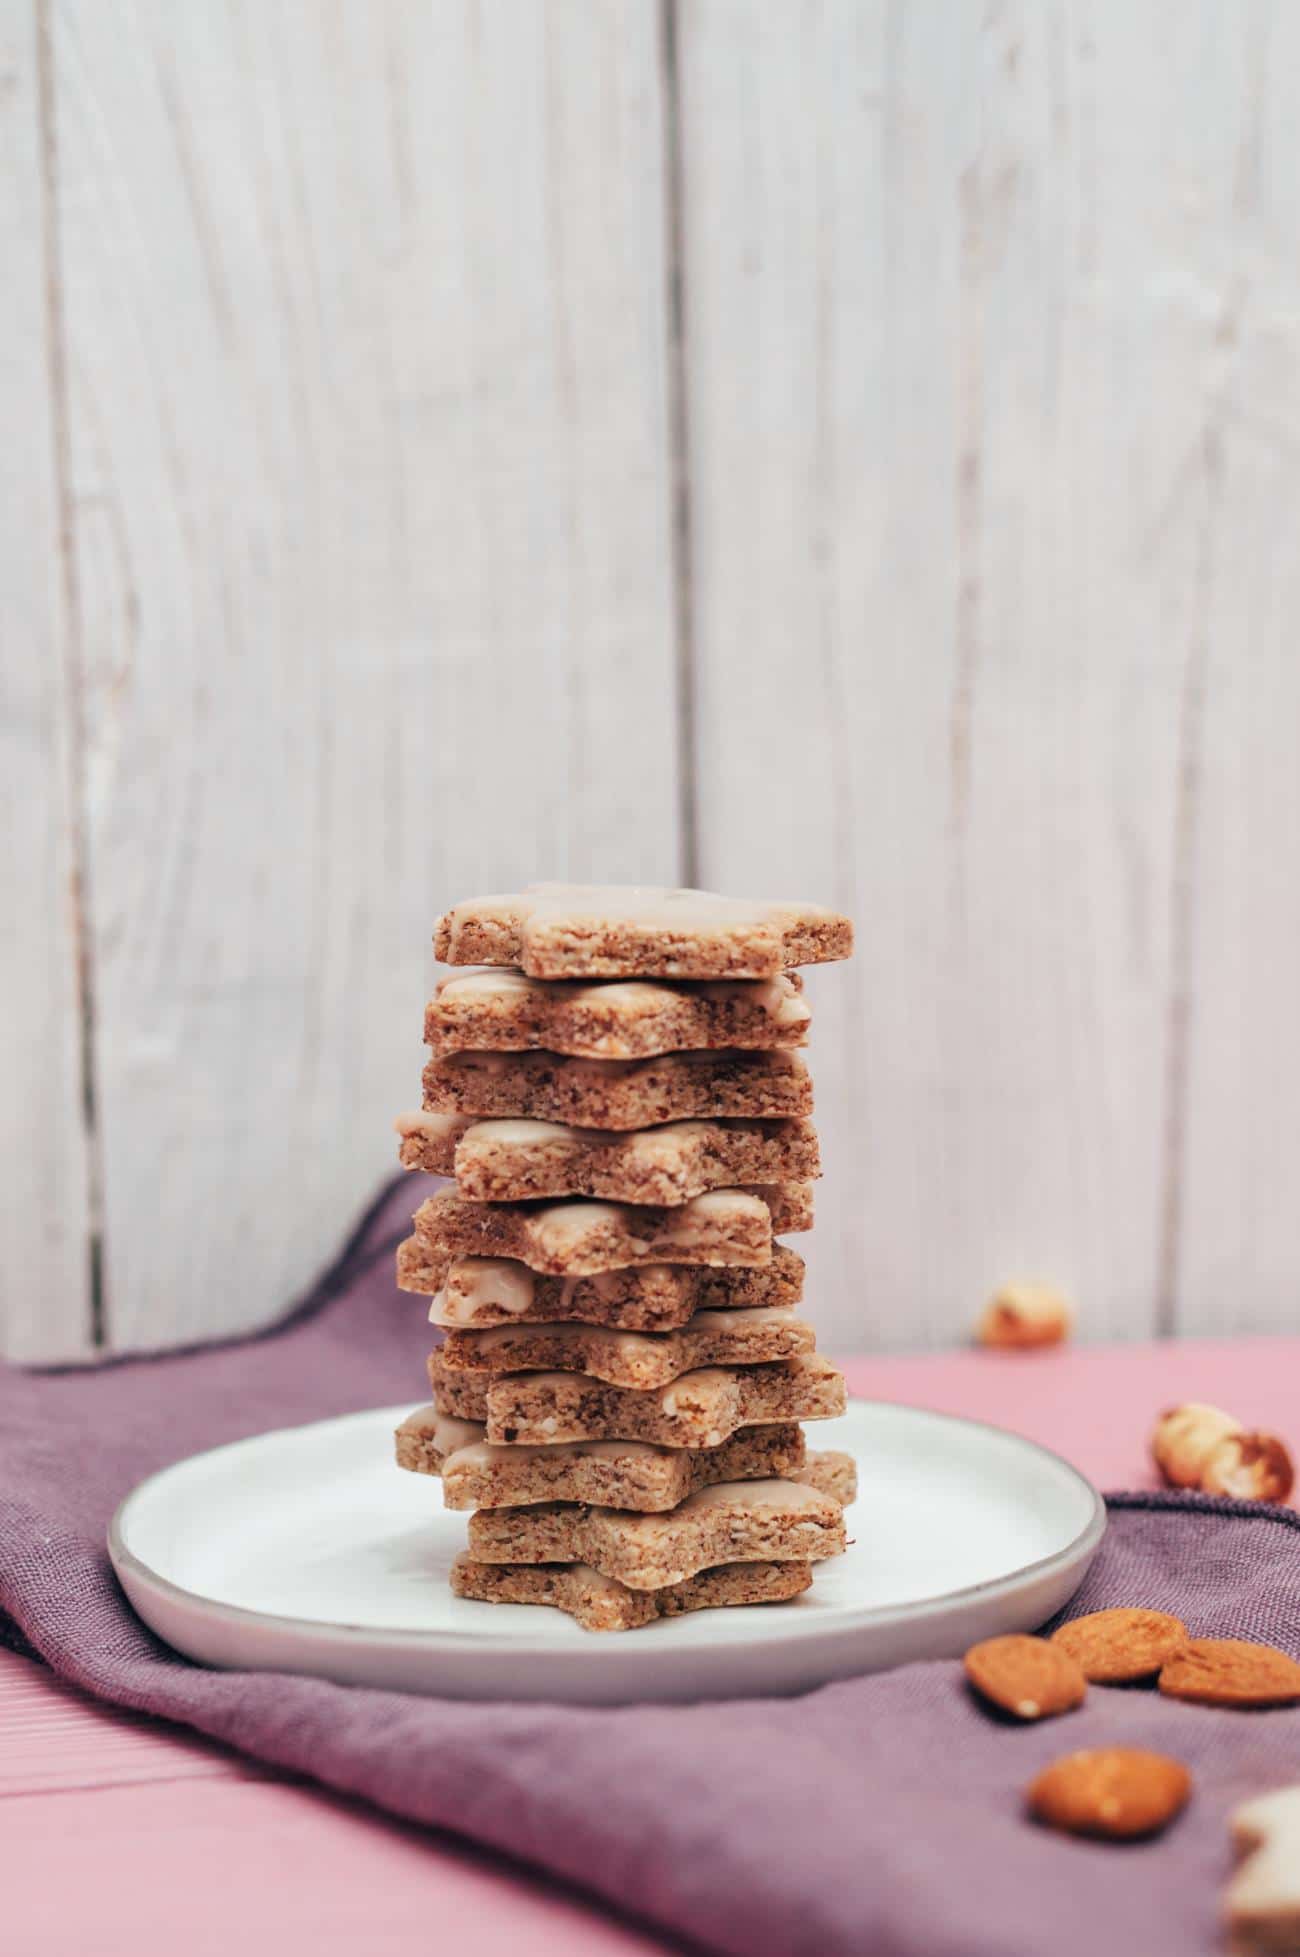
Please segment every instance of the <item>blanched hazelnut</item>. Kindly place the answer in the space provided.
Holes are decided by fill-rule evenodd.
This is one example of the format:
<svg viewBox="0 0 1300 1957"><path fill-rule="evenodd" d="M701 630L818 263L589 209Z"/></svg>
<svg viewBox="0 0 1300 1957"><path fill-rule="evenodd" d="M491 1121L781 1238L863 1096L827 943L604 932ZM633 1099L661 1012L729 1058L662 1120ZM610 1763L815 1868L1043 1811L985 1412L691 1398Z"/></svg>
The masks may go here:
<svg viewBox="0 0 1300 1957"><path fill-rule="evenodd" d="M1018 1281L1003 1285L986 1304L976 1327L977 1342L985 1346L1007 1348L1025 1348L1057 1344L1069 1337L1072 1321L1072 1307L1062 1293L1046 1283Z"/></svg>
<svg viewBox="0 0 1300 1957"><path fill-rule="evenodd" d="M1230 1496L1243 1500L1280 1503L1286 1500L1294 1484L1294 1469L1288 1449L1276 1436L1259 1431L1241 1431L1225 1437L1213 1448L1203 1466L1199 1485L1205 1493Z"/></svg>
<svg viewBox="0 0 1300 1957"><path fill-rule="evenodd" d="M1241 1422L1221 1409L1202 1403L1186 1403L1167 1410L1160 1418L1151 1438L1151 1451L1157 1467L1170 1485L1199 1488L1205 1466L1214 1450L1227 1438L1242 1433Z"/></svg>

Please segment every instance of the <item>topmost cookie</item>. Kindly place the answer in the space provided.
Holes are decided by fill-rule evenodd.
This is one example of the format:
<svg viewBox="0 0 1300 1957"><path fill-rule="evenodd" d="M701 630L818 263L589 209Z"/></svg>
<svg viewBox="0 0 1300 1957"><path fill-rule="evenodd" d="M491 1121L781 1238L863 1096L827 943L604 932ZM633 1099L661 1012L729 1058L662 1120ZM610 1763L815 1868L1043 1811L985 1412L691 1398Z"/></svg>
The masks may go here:
<svg viewBox="0 0 1300 1957"><path fill-rule="evenodd" d="M792 967L848 957L853 947L850 920L816 905L734 899L702 891L653 887L538 884L517 895L488 896L458 904L438 920L435 935L436 957L450 964L516 965L531 977L546 979L582 977L767 978Z"/></svg>

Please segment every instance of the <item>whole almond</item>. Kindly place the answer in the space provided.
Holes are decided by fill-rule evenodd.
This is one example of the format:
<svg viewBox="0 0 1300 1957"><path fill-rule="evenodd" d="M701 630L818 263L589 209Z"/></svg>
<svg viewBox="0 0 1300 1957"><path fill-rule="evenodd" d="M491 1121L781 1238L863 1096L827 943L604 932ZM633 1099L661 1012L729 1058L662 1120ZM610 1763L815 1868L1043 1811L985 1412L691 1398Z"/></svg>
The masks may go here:
<svg viewBox="0 0 1300 1957"><path fill-rule="evenodd" d="M1188 1642L1187 1628L1178 1618L1160 1611L1121 1607L1091 1613L1063 1625L1054 1633L1050 1642L1068 1652L1077 1661L1088 1681L1114 1683L1130 1682L1155 1676Z"/></svg>
<svg viewBox="0 0 1300 1957"><path fill-rule="evenodd" d="M1072 1833L1111 1839L1127 1839L1152 1834L1167 1825L1186 1803L1191 1790L1191 1776L1180 1762L1146 1750L1114 1747L1080 1751L1060 1758L1040 1773L1028 1789L1027 1800L1031 1813L1044 1824Z"/></svg>
<svg viewBox="0 0 1300 1957"><path fill-rule="evenodd" d="M1205 1493L1231 1496L1242 1500L1284 1503L1293 1488L1295 1478L1292 1460L1284 1443L1274 1435L1256 1430L1226 1435L1210 1452L1202 1466L1200 1486Z"/></svg>
<svg viewBox="0 0 1300 1957"><path fill-rule="evenodd" d="M1021 1720L1034 1720L1062 1713L1080 1704L1086 1693L1086 1679L1075 1659L1059 1646L1039 1638L1015 1634L985 1640L968 1649L964 1659L965 1674L982 1697Z"/></svg>
<svg viewBox="0 0 1300 1957"><path fill-rule="evenodd" d="M1159 1673L1159 1688L1162 1693L1186 1701L1222 1707L1259 1707L1300 1702L1300 1663L1274 1647L1239 1639L1192 1639Z"/></svg>

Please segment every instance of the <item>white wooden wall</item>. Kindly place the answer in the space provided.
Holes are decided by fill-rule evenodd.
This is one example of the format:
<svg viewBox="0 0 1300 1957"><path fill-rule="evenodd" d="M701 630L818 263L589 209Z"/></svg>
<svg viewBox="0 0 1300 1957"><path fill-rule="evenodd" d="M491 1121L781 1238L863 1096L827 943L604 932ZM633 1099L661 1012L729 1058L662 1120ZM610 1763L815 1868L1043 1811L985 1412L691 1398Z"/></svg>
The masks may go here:
<svg viewBox="0 0 1300 1957"><path fill-rule="evenodd" d="M416 1095L431 918L447 899L545 874L676 880L826 898L856 914L859 958L813 979L826 1155L811 1305L839 1348L951 1340L1001 1276L1042 1272L1072 1285L1093 1336L1294 1328L1300 1275L1300 650L1300 123L1300 9L1257 0L781 0L270 0L0 1L0 324L4 1071L0 1324L11 1355L55 1359L213 1336L266 1321L307 1282L391 1160L390 1115Z"/></svg>

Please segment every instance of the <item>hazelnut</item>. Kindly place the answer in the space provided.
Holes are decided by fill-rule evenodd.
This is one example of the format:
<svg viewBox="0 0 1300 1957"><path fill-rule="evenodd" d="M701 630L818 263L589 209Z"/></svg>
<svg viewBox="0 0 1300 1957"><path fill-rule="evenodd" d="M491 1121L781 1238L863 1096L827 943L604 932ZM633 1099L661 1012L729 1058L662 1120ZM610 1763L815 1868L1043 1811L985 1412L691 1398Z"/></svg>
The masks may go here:
<svg viewBox="0 0 1300 1957"><path fill-rule="evenodd" d="M1178 1487L1199 1487L1206 1462L1221 1442L1242 1432L1241 1422L1225 1411L1204 1403L1187 1403L1162 1413L1151 1438L1151 1451L1156 1465L1167 1482Z"/></svg>
<svg viewBox="0 0 1300 1957"><path fill-rule="evenodd" d="M1294 1484L1294 1468L1287 1448L1276 1436L1258 1431L1240 1431L1223 1437L1212 1450L1203 1465L1199 1485L1205 1493L1231 1496L1242 1500L1280 1503L1286 1500Z"/></svg>
<svg viewBox="0 0 1300 1957"><path fill-rule="evenodd" d="M984 1346L1007 1348L1025 1348L1057 1344L1069 1337L1073 1313L1070 1303L1057 1289L1045 1283L1019 1281L1003 1285L986 1304L976 1328L976 1341Z"/></svg>

